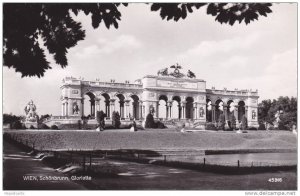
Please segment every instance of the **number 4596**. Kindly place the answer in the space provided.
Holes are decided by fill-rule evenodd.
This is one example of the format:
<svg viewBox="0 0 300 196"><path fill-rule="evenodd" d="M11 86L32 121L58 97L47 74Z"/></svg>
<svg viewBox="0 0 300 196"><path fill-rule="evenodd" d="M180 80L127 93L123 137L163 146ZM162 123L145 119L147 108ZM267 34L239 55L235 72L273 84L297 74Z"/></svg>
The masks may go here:
<svg viewBox="0 0 300 196"><path fill-rule="evenodd" d="M269 178L268 181L271 182L282 182L283 181L282 178Z"/></svg>

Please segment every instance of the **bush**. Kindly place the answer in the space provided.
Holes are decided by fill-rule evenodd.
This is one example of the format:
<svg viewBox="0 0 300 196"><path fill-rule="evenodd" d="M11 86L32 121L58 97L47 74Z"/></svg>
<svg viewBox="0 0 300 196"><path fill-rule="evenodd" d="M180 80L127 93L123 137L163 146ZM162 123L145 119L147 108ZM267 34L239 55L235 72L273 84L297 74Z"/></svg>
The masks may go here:
<svg viewBox="0 0 300 196"><path fill-rule="evenodd" d="M236 119L233 112L229 114L229 118L228 123L230 131L231 130L235 130L236 128Z"/></svg>
<svg viewBox="0 0 300 196"><path fill-rule="evenodd" d="M150 113L149 113L146 118L145 127L146 128L156 128L156 125L154 121L153 115Z"/></svg>
<svg viewBox="0 0 300 196"><path fill-rule="evenodd" d="M46 124L42 123L40 126L40 129L49 129L49 128Z"/></svg>
<svg viewBox="0 0 300 196"><path fill-rule="evenodd" d="M12 129L22 129L23 127L22 123L20 121L16 121L12 123L11 126Z"/></svg>
<svg viewBox="0 0 300 196"><path fill-rule="evenodd" d="M259 130L266 130L265 124L261 123L260 122L258 129Z"/></svg>
<svg viewBox="0 0 300 196"><path fill-rule="evenodd" d="M58 126L56 125L52 125L51 128L53 130L58 130Z"/></svg>
<svg viewBox="0 0 300 196"><path fill-rule="evenodd" d="M248 127L248 130L257 130L257 128L253 127Z"/></svg>
<svg viewBox="0 0 300 196"><path fill-rule="evenodd" d="M113 127L118 129L118 127L119 129L121 124L120 117L119 113L114 111L112 114L112 123Z"/></svg>
<svg viewBox="0 0 300 196"><path fill-rule="evenodd" d="M205 128L205 130L212 130L216 131L217 130L216 126L212 123L206 123Z"/></svg>
<svg viewBox="0 0 300 196"><path fill-rule="evenodd" d="M241 121L241 130L246 130L248 126L248 124L247 119L245 115L243 115Z"/></svg>
<svg viewBox="0 0 300 196"><path fill-rule="evenodd" d="M162 129L167 128L162 122L158 121L155 123L157 125L154 127Z"/></svg>
<svg viewBox="0 0 300 196"><path fill-rule="evenodd" d="M218 129L221 130L225 130L225 115L224 114L220 114L219 116L218 123Z"/></svg>
<svg viewBox="0 0 300 196"><path fill-rule="evenodd" d="M99 129L101 130L99 131L103 131L105 128L105 117L107 117L107 115L101 110L102 111L97 111L96 116L97 121Z"/></svg>
<svg viewBox="0 0 300 196"><path fill-rule="evenodd" d="M29 129L35 129L35 128L32 124Z"/></svg>

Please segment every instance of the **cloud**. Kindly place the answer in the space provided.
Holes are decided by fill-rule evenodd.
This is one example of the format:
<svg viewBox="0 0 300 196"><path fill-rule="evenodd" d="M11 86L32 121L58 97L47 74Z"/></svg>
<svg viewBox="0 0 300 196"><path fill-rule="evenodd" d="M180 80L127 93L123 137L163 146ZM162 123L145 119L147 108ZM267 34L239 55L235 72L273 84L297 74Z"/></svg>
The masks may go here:
<svg viewBox="0 0 300 196"><path fill-rule="evenodd" d="M111 54L115 52L122 52L119 50L130 51L140 48L142 46L141 42L131 35L121 35L114 39L106 39L100 38L93 44L83 48L82 50L77 51L76 56L80 58L86 58L104 54L105 55Z"/></svg>
<svg viewBox="0 0 300 196"><path fill-rule="evenodd" d="M237 87L242 88L243 86L255 88L259 89L259 94L262 99L275 99L281 96L297 96L297 49L292 49L280 53L274 54L272 58L270 59L270 63L261 69L262 75L255 77L248 77L236 79L232 80L229 85L232 87L236 86Z"/></svg>
<svg viewBox="0 0 300 196"><path fill-rule="evenodd" d="M244 37L237 37L232 39L228 39L217 41L203 41L197 45L183 53L178 57L184 59L197 57L198 58L208 58L212 56L222 54L226 54L239 50L243 50L252 48L253 44L255 44L259 39L262 35L261 33L257 32Z"/></svg>

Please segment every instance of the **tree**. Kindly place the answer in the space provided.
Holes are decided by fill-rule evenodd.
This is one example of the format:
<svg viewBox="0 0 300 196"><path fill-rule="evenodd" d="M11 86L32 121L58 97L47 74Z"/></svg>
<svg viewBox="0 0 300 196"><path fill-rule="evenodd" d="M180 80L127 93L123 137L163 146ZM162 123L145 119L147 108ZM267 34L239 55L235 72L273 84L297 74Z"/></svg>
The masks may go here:
<svg viewBox="0 0 300 196"><path fill-rule="evenodd" d="M155 125L156 125L154 121L153 115L150 113L146 116L145 127L146 128L156 128Z"/></svg>
<svg viewBox="0 0 300 196"><path fill-rule="evenodd" d="M120 118L119 112L115 112L115 110L112 114L112 123L113 127L117 129L120 128L121 123Z"/></svg>
<svg viewBox="0 0 300 196"><path fill-rule="evenodd" d="M66 56L69 48L76 46L79 41L85 39L85 32L82 28L81 23L73 20L71 16L71 12L77 15L81 11L87 15L91 14L92 26L97 29L102 22L108 29L112 26L118 28L118 23L121 19L121 12L117 9L121 6L126 6L129 4L111 3L36 3L4 3L3 8L3 53L4 65L10 68L14 68L16 72L20 72L22 77L33 76L41 77L44 76L45 71L51 68L45 56L45 49L54 57L55 62L64 69L68 64ZM150 6L151 11L159 11L162 19L178 21L180 19L185 19L188 14L205 6L207 7L207 14L214 16L217 22L233 25L237 20L240 24L243 20L247 24L258 19L259 15L267 16L267 14L272 12L271 7L272 3L152 3Z"/></svg>
<svg viewBox="0 0 300 196"><path fill-rule="evenodd" d="M101 131L105 129L105 117L107 117L105 113L101 110L102 111L97 111L96 115L97 123L98 121L98 126L99 126Z"/></svg>
<svg viewBox="0 0 300 196"><path fill-rule="evenodd" d="M244 114L241 119L241 130L246 130L248 127L248 121L245 114Z"/></svg>
<svg viewBox="0 0 300 196"><path fill-rule="evenodd" d="M218 130L225 130L225 121L226 123L225 119L225 116L222 112L219 116L218 121Z"/></svg>
<svg viewBox="0 0 300 196"><path fill-rule="evenodd" d="M259 113L258 114L258 119L260 124L264 123L268 123L273 125L274 121L276 120L275 115L279 110L280 112L278 128L283 130L290 129L291 129L293 125L297 125L297 98L291 97L292 98L280 96L277 100L273 99L272 101L270 100L263 100L260 104L259 102L258 109Z"/></svg>
<svg viewBox="0 0 300 196"><path fill-rule="evenodd" d="M21 121L22 118L20 116L16 116L11 114L3 114L3 124L11 124L17 121Z"/></svg>

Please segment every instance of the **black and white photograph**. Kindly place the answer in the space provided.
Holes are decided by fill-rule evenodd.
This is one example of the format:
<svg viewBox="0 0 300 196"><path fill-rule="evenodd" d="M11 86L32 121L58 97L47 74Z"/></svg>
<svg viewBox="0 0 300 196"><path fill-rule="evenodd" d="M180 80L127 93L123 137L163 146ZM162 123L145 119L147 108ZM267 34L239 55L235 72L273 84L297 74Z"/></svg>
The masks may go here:
<svg viewBox="0 0 300 196"><path fill-rule="evenodd" d="M298 189L297 166L298 135L297 114L298 2L139 2L104 2L62 2L3 2L2 7L2 64L2 191L7 195L26 195L27 191L66 191L74 191L86 194L105 191L154 191L195 191L200 194L218 191L222 194L228 191L245 195L295 195Z"/></svg>

